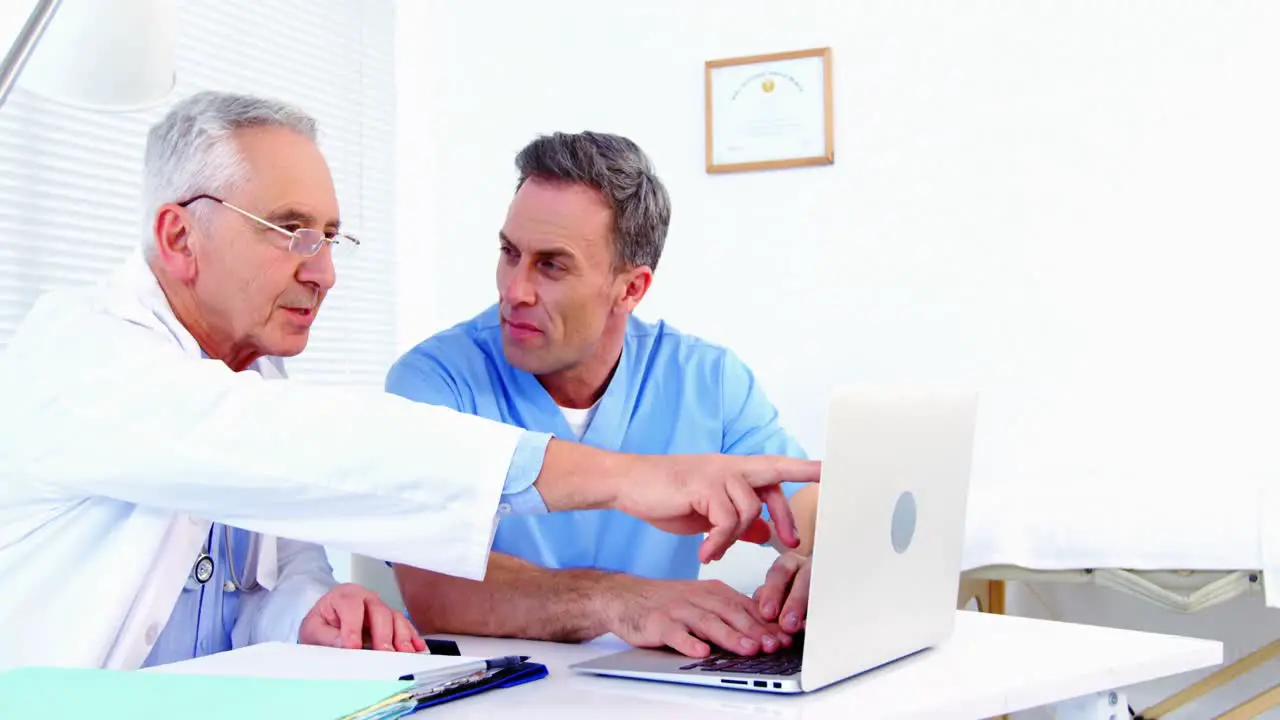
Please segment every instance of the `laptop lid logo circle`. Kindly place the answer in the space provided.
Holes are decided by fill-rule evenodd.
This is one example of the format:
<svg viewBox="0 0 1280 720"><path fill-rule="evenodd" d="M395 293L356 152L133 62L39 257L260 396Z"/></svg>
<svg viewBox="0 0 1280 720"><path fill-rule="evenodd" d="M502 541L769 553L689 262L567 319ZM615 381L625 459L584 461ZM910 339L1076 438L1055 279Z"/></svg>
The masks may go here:
<svg viewBox="0 0 1280 720"><path fill-rule="evenodd" d="M891 525L891 542L895 551L900 554L904 553L910 545L913 539L916 526L917 512L916 501L912 492L906 491L900 494L894 508Z"/></svg>

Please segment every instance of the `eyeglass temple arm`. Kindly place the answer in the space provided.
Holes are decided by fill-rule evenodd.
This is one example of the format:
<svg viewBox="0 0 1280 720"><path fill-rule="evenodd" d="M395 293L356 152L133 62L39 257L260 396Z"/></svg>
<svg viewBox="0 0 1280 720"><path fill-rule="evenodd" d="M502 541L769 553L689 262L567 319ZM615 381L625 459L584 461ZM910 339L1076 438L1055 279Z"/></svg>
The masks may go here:
<svg viewBox="0 0 1280 720"><path fill-rule="evenodd" d="M208 199L217 202L234 211L246 217L262 224L285 235L292 237L294 233L223 200L209 195L199 195L194 197L182 204L184 207L197 199ZM350 240L356 245L360 245L361 241L357 238L347 233L335 233ZM333 238L324 238L329 242L333 242Z"/></svg>
<svg viewBox="0 0 1280 720"><path fill-rule="evenodd" d="M293 237L294 233L266 220L244 210L228 202L219 200L221 204L242 215L258 222L287 236Z"/></svg>

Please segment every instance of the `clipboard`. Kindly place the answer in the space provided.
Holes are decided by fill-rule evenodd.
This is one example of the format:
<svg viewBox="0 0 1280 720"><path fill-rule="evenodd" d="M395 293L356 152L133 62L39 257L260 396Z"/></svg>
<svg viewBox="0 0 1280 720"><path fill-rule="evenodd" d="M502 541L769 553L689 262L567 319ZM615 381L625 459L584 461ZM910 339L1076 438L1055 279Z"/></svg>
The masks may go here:
<svg viewBox="0 0 1280 720"><path fill-rule="evenodd" d="M491 690L513 687L547 677L549 673L545 665L527 661L515 666L476 674L442 684L418 700L415 706L415 711L441 704Z"/></svg>
<svg viewBox="0 0 1280 720"><path fill-rule="evenodd" d="M341 717L341 720L390 720L407 716L424 709L492 690L513 687L547 677L549 673L545 665L527 661L514 666L474 673L455 678L425 682L419 685L412 685L365 708Z"/></svg>

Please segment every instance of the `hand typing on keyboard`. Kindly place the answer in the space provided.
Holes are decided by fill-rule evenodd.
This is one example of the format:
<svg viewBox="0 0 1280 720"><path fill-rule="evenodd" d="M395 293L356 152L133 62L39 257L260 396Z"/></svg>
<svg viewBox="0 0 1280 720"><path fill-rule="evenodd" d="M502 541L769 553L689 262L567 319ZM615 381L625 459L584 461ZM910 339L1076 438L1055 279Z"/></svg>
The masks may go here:
<svg viewBox="0 0 1280 720"><path fill-rule="evenodd" d="M654 580L617 574L609 579L611 587L599 596L604 603L609 631L635 647L669 647L690 657L705 658L711 654L711 644L741 656L773 653L792 645L792 637L775 622L768 621L761 614L758 602L718 581L686 581Z"/></svg>
<svg viewBox="0 0 1280 720"><path fill-rule="evenodd" d="M760 616L767 621L776 621L783 631L794 634L802 631L805 626L810 583L810 557L794 552L786 552L779 556L769 571L764 584L757 589L753 597L758 606Z"/></svg>
<svg viewBox="0 0 1280 720"><path fill-rule="evenodd" d="M799 672L801 668L804 632L795 636L793 644L789 647L776 653L750 657L743 657L718 648L708 658L681 666L680 670L695 670L705 672L729 672L745 674L770 675L793 675Z"/></svg>

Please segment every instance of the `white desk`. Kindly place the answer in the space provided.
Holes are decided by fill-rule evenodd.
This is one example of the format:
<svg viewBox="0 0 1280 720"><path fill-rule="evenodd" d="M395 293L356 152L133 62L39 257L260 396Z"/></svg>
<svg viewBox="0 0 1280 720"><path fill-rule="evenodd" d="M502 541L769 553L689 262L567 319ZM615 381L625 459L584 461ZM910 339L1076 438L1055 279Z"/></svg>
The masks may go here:
<svg viewBox="0 0 1280 720"><path fill-rule="evenodd" d="M579 645L501 639L451 636L466 656L527 655L549 667L549 677L525 685L486 693L420 712L422 718L546 717L568 720L575 718L724 718L983 718L1102 693L1129 685L1222 663L1221 642L960 611L953 639L945 645L807 695L781 696L584 675L568 669L571 663L627 648L625 644L610 636ZM387 653L351 652L351 668L329 668L325 674L388 680ZM290 674L270 660L270 653L248 653L234 667L237 674ZM202 672L203 659L168 666L167 670ZM413 670L414 656L404 655L404 671ZM206 667L222 672L233 664L222 662ZM1126 707L1115 707L1116 719L1128 717ZM1089 703L1102 710L1107 705L1105 694L1098 703ZM1081 716L1106 718L1112 713Z"/></svg>

